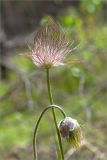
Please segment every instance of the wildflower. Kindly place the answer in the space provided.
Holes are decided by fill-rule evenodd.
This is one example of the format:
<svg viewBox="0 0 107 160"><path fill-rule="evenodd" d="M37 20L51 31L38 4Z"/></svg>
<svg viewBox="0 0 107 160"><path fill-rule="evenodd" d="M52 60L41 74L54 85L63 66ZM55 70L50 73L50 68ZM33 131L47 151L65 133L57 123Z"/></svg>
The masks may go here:
<svg viewBox="0 0 107 160"><path fill-rule="evenodd" d="M30 42L30 46L29 44L31 51L31 58L34 64L38 66L38 67L51 68L53 66L57 66L66 64L64 62L67 56L71 51L72 50L71 48L72 44L58 23L57 23L50 17L48 17L48 19L45 24L41 27L37 29L34 35L33 42Z"/></svg>
<svg viewBox="0 0 107 160"><path fill-rule="evenodd" d="M78 121L69 117L67 117L59 123L59 130L62 137L67 139L67 141L69 141L71 143L72 147L76 148L80 147L82 135L81 130L81 128L78 122L76 122Z"/></svg>

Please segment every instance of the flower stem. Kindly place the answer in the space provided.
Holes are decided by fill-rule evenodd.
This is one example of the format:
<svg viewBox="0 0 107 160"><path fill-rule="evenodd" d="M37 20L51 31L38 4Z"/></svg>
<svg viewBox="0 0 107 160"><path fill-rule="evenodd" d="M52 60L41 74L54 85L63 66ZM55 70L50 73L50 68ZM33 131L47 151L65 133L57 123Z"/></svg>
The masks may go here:
<svg viewBox="0 0 107 160"><path fill-rule="evenodd" d="M46 111L48 111L50 109L55 108L59 110L62 114L65 119L66 115L63 109L60 107L56 105L51 105L47 107L41 112L41 113L37 121L34 132L33 139L33 148L34 156L34 160L37 160L37 154L36 143L37 133L40 122L42 118Z"/></svg>
<svg viewBox="0 0 107 160"><path fill-rule="evenodd" d="M61 154L62 160L64 160L64 155L63 151L62 142L60 134L57 123L55 112L54 108L52 108L52 113L55 125L56 130L59 143L60 150ZM53 101L51 89L50 82L49 69L46 69L47 81L47 85L49 97L50 103L52 106L53 102Z"/></svg>

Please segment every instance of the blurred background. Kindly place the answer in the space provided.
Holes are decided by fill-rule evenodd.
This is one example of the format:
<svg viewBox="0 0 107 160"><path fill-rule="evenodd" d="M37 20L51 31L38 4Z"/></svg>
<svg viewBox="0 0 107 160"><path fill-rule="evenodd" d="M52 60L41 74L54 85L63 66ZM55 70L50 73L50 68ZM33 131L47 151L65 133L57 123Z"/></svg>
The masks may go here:
<svg viewBox="0 0 107 160"><path fill-rule="evenodd" d="M67 115L78 120L82 126L83 134L85 138L84 143L79 150L75 151L64 139L63 144L66 160L106 160L107 154L107 1L105 0L52 0L0 0L0 80L0 160L29 160L33 159L32 136L37 119L43 108L45 108L49 103L47 92L46 79L44 70L37 68L29 60L19 54L30 52L29 51L27 44L30 35L38 26L42 25L44 18L48 15L50 15L56 19L67 32L71 39L74 40L74 46L78 45L77 49L72 52L72 59L78 59L83 63L77 64L70 64L66 67L53 68L51 71L51 77L52 89L55 103L63 107ZM38 156L39 160L56 160L55 139L53 130L54 126L50 111L48 112L41 123L38 134ZM58 111L57 116L58 122L62 117Z"/></svg>

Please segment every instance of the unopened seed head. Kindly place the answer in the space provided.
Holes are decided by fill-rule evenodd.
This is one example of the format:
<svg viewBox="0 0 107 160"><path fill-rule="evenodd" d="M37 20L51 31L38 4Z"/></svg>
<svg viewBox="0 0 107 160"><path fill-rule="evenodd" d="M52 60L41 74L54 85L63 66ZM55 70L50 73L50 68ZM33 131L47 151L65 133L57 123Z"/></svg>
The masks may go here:
<svg viewBox="0 0 107 160"><path fill-rule="evenodd" d="M82 135L81 130L81 128L77 120L73 119L69 117L66 117L64 120L60 121L59 126L59 130L62 137L67 139L67 141L69 141L71 143L72 147L78 148L80 146L81 142Z"/></svg>

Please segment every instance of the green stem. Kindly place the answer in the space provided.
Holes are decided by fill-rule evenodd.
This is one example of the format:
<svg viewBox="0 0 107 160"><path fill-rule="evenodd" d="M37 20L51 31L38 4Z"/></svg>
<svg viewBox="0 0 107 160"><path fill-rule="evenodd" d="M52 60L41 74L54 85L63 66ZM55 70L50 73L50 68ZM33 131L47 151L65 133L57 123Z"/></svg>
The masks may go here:
<svg viewBox="0 0 107 160"><path fill-rule="evenodd" d="M55 112L54 108L52 108L52 112L55 125L58 138L60 150L61 154L62 160L64 160L64 155L63 151L62 142L60 134L57 123ZM49 96L50 103L52 106L53 102L53 101L51 89L50 82L49 69L46 69L47 81L48 92Z"/></svg>
<svg viewBox="0 0 107 160"><path fill-rule="evenodd" d="M65 119L66 115L62 108L56 105L51 105L47 107L42 111L42 112L39 117L35 127L33 138L33 150L34 156L34 160L37 160L37 154L36 147L36 143L37 131L41 120L45 112L49 109L56 108L61 112Z"/></svg>

